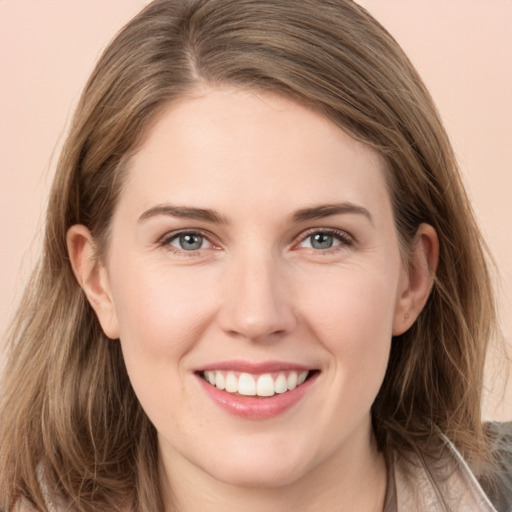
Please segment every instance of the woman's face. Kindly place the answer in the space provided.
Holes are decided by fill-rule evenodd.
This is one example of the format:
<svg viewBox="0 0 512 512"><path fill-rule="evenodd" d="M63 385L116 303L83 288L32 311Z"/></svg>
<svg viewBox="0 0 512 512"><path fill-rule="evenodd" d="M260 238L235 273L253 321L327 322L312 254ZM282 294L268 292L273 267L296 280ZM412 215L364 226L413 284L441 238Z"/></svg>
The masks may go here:
<svg viewBox="0 0 512 512"><path fill-rule="evenodd" d="M293 482L316 470L348 460L369 447L371 436L370 409L385 375L392 334L404 329L403 320L409 277L401 258L381 157L316 113L282 97L226 88L205 90L170 105L153 124L139 151L132 158L111 226L111 237L101 285L105 290L105 304L98 314L108 335L119 337L131 382L144 410L158 431L161 454L168 471L203 474L225 482L252 485L277 485Z"/></svg>

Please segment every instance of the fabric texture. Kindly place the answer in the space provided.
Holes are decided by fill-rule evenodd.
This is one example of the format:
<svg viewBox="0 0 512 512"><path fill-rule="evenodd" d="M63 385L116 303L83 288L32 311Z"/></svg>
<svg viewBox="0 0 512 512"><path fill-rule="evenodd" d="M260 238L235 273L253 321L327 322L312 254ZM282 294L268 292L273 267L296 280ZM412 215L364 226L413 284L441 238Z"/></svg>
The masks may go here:
<svg viewBox="0 0 512 512"><path fill-rule="evenodd" d="M389 462L388 489L384 512L404 512L417 511L440 512L512 512L512 423L494 424L487 425L489 436L493 443L492 449L493 455L498 462L499 471L492 480L478 481L451 441L440 433L438 443L423 450L404 456L393 454Z"/></svg>
<svg viewBox="0 0 512 512"><path fill-rule="evenodd" d="M512 512L512 422L507 423L490 423L486 426L489 438L492 443L492 453L498 464L498 471L492 480L477 480L469 467L451 441L439 431L438 441L430 445L425 449L405 455L393 454L388 458L388 481L386 498L383 512ZM34 508L25 501L21 501L12 512L35 512ZM69 507L48 505L50 512L71 511Z"/></svg>

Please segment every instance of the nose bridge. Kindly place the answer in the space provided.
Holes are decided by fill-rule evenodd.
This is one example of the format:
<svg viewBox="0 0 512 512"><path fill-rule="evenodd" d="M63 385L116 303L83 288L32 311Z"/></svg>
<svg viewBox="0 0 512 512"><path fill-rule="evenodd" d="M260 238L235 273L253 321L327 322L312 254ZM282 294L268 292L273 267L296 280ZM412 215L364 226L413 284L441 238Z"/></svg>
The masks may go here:
<svg viewBox="0 0 512 512"><path fill-rule="evenodd" d="M233 256L230 266L226 271L224 286L224 298L220 314L222 328L227 332L252 340L262 339L274 335L282 335L291 331L295 327L296 321L287 291L286 281L281 260L274 255L270 249L254 248L248 248Z"/></svg>

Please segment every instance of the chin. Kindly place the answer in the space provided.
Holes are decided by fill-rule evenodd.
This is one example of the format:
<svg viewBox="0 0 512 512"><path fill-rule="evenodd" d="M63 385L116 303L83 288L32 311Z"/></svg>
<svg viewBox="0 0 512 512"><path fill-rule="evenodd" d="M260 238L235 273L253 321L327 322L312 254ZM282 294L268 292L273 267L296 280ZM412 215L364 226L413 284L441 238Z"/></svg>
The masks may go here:
<svg viewBox="0 0 512 512"><path fill-rule="evenodd" d="M278 488L290 485L299 480L304 474L304 470L295 466L288 464L277 464L274 456L267 464L256 464L253 462L245 460L240 464L231 464L230 467L222 468L216 467L211 476L229 485L245 488L256 488L265 489Z"/></svg>
<svg viewBox="0 0 512 512"><path fill-rule="evenodd" d="M234 445L219 458L215 457L210 458L213 463L204 468L212 477L227 484L237 486L249 488L275 488L289 485L301 479L307 472L310 466L304 453L298 453L298 443L294 443L287 448L283 442L279 447L273 446L262 450L262 442L243 449Z"/></svg>

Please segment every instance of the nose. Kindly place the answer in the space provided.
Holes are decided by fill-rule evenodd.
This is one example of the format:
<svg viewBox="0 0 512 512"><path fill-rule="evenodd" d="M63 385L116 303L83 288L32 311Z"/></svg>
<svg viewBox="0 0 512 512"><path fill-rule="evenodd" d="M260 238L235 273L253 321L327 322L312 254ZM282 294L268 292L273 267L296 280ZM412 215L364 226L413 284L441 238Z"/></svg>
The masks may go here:
<svg viewBox="0 0 512 512"><path fill-rule="evenodd" d="M222 304L218 317L221 328L229 335L254 341L269 341L280 338L293 331L298 323L292 307L290 295L283 270L275 259L267 255L260 257L253 255L233 262L230 268L223 277L224 281Z"/></svg>

